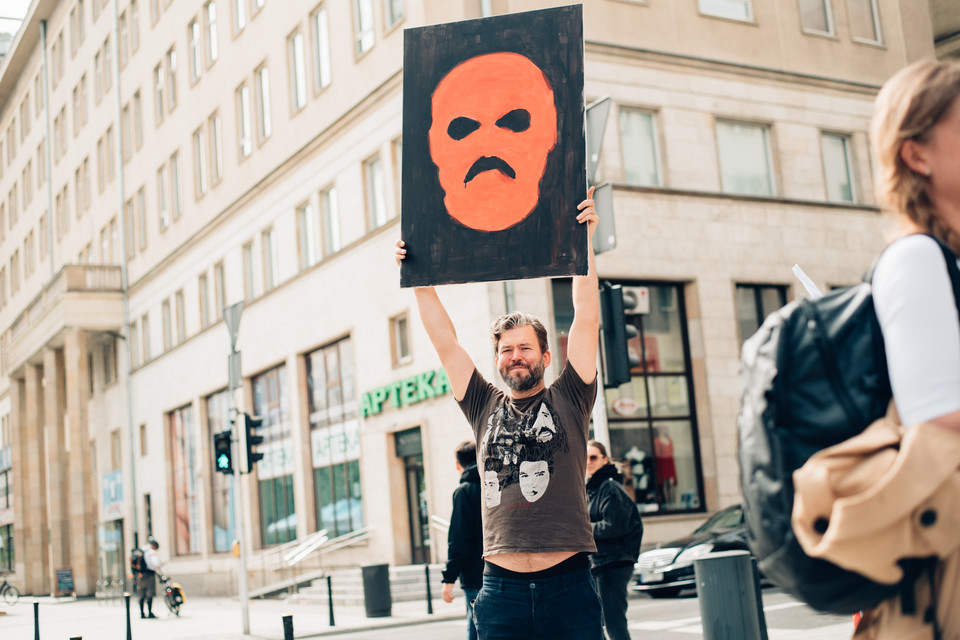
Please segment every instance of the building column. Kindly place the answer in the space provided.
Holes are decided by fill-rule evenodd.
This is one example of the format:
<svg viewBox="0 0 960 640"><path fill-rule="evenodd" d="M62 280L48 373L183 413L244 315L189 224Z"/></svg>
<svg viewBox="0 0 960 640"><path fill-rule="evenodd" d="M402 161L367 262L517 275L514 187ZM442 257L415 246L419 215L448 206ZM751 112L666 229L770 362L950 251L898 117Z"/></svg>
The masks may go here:
<svg viewBox="0 0 960 640"><path fill-rule="evenodd" d="M68 506L67 538L69 545L69 557L74 579L75 588L78 595L89 595L95 593L97 566L97 548L96 525L98 518L98 505L96 489L99 480L93 476L88 419L88 407L90 383L87 365L87 334L78 329L70 329L65 334L64 362L66 405L66 413L64 417L65 453L65 480L68 488L65 494Z"/></svg>
<svg viewBox="0 0 960 640"><path fill-rule="evenodd" d="M43 432L46 445L46 462L48 473L47 477L49 501L47 507L49 522L51 572L58 568L70 567L69 547L65 445L62 410L64 403L62 392L63 361L61 352L51 348L46 348L43 353Z"/></svg>
<svg viewBox="0 0 960 640"><path fill-rule="evenodd" d="M24 378L15 384L14 430L18 452L15 461L15 551L19 574L21 565L25 592L34 595L43 595L51 592L47 531L48 527L45 502L46 496L44 460L44 438L39 422L40 371L33 364L26 364L24 371Z"/></svg>

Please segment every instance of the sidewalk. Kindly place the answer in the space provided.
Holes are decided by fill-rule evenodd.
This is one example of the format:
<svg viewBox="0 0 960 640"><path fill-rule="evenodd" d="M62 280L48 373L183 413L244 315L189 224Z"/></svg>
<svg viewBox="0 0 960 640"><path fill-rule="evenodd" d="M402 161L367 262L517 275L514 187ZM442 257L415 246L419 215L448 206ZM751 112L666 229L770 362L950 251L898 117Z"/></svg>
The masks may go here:
<svg viewBox="0 0 960 640"><path fill-rule="evenodd" d="M433 600L433 615L427 615L427 601L401 602L393 603L390 617L367 618L363 606L336 605L334 610L335 626L330 627L328 606L287 600L251 600L249 604L250 637L265 640L283 640L283 616L293 615L294 638L305 638L329 636L356 631L404 626L434 621L465 619L465 602L461 596L448 605L438 598ZM123 601L100 601L90 598L76 600L64 599L22 597L15 606L0 605L0 635L1 640L34 640L34 602L39 603L40 640L66 640L77 636L87 640L125 640L126 622ZM240 640L244 638L240 602L235 598L190 598L189 593L178 618L168 611L160 598L154 599L154 612L159 619L140 619L136 598L130 598L132 640Z"/></svg>

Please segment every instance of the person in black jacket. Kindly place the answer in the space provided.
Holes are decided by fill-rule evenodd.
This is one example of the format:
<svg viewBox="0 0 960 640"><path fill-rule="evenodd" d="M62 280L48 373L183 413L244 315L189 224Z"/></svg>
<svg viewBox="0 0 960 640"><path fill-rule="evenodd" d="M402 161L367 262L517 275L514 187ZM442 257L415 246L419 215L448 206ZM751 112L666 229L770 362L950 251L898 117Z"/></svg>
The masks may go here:
<svg viewBox="0 0 960 640"><path fill-rule="evenodd" d="M448 603L453 602L453 586L458 577L466 598L468 640L476 640L478 636L473 619L473 603L482 585L484 563L482 558L481 485L476 459L476 444L466 440L456 448L456 467L461 473L460 484L453 494L453 508L448 535L448 557L445 569L442 574L442 599Z"/></svg>
<svg viewBox="0 0 960 640"><path fill-rule="evenodd" d="M597 551L590 556L592 573L598 589L603 609L604 627L610 640L630 640L626 617L627 605L627 588L632 577L642 538L643 526L636 504L622 485L622 475L608 457L605 445L592 439L588 443L586 468L588 476L586 489L589 505L589 515L594 535Z"/></svg>

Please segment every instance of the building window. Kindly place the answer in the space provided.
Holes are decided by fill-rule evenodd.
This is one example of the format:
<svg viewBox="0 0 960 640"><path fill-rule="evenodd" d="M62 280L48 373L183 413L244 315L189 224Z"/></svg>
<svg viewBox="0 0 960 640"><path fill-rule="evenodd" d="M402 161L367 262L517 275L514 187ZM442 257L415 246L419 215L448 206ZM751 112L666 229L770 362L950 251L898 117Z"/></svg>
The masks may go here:
<svg viewBox="0 0 960 640"><path fill-rule="evenodd" d="M276 235L272 228L263 231L261 235L261 247L263 254L263 274L264 288L265 292L277 288L279 275L278 254L276 239Z"/></svg>
<svg viewBox="0 0 960 640"><path fill-rule="evenodd" d="M655 129L654 113L648 111L626 108L619 108L619 116L620 136L625 180L628 184L643 186L659 186L661 183L658 165L658 148Z"/></svg>
<svg viewBox="0 0 960 640"><path fill-rule="evenodd" d="M379 155L366 160L363 164L364 172L367 218L368 229L372 230L384 225L387 220L387 216L384 179L382 165Z"/></svg>
<svg viewBox="0 0 960 640"><path fill-rule="evenodd" d="M324 254L330 255L340 250L341 246L341 242L340 219L338 207L338 196L336 186L331 186L320 193L320 202L321 208Z"/></svg>
<svg viewBox="0 0 960 640"><path fill-rule="evenodd" d="M206 60L208 66L217 60L219 54L218 45L217 20L216 3L212 0L204 5L204 13L206 33L205 49L206 53Z"/></svg>
<svg viewBox="0 0 960 640"><path fill-rule="evenodd" d="M313 45L314 89L318 91L329 85L331 80L331 68L329 34L327 11L325 6L321 6L312 16Z"/></svg>
<svg viewBox="0 0 960 640"><path fill-rule="evenodd" d="M222 134L221 119L218 112L216 112L209 116L207 124L208 128L211 184L216 185L220 182L223 176Z"/></svg>
<svg viewBox="0 0 960 640"><path fill-rule="evenodd" d="M357 417L356 384L352 339L347 338L306 355L307 385L311 433L311 446L318 530L326 529L333 538L362 528L364 524L359 463L359 425Z"/></svg>
<svg viewBox="0 0 960 640"><path fill-rule="evenodd" d="M179 151L172 153L170 160L170 204L172 216L174 220L178 219L182 211L181 186L181 177Z"/></svg>
<svg viewBox="0 0 960 640"><path fill-rule="evenodd" d="M203 272L198 279L198 297L200 324L201 328L205 328L211 324L209 290L207 274Z"/></svg>
<svg viewBox="0 0 960 640"><path fill-rule="evenodd" d="M163 98L164 88L164 81L162 65L157 64L153 71L154 96L155 124L158 125L163 122L164 116L164 102Z"/></svg>
<svg viewBox="0 0 960 640"><path fill-rule="evenodd" d="M186 316L184 295L182 289L175 292L176 316L176 325L177 343L180 344L184 342L187 336L186 325Z"/></svg>
<svg viewBox="0 0 960 640"><path fill-rule="evenodd" d="M355 50L358 55L364 53L372 48L374 44L373 17L373 13L372 0L353 0L354 10L355 40Z"/></svg>
<svg viewBox="0 0 960 640"><path fill-rule="evenodd" d="M124 239L126 247L126 254L128 259L132 259L136 253L136 233L134 223L136 218L135 211L135 201L133 197L125 201L123 218L124 226Z"/></svg>
<svg viewBox="0 0 960 640"><path fill-rule="evenodd" d="M157 171L157 199L160 229L164 231L171 223L168 202L168 190L169 178L167 165L163 164Z"/></svg>
<svg viewBox="0 0 960 640"><path fill-rule="evenodd" d="M766 126L742 122L718 121L716 127L722 186L722 190L727 193L761 196L772 196L774 191L773 185L771 156L768 135L768 130Z"/></svg>
<svg viewBox="0 0 960 640"><path fill-rule="evenodd" d="M215 552L226 552L231 550L233 542L236 537L236 525L233 518L234 508L234 499L232 477L221 473L212 473L212 496L211 505ZM231 394L225 389L209 396L205 400L206 406L208 446L213 451L215 433L230 430L232 426L230 416Z"/></svg>
<svg viewBox="0 0 960 640"><path fill-rule="evenodd" d="M876 0L847 0L848 4L852 38L856 41L877 44L883 42L877 5Z"/></svg>
<svg viewBox="0 0 960 640"><path fill-rule="evenodd" d="M826 197L828 201L853 203L855 200L854 185L849 137L843 135L827 133L821 133L821 144L826 190Z"/></svg>
<svg viewBox="0 0 960 640"><path fill-rule="evenodd" d="M319 245L318 241L319 235L318 223L316 210L308 201L296 207L296 215L298 246L298 262L300 271L304 270L317 263L319 259Z"/></svg>
<svg viewBox="0 0 960 640"><path fill-rule="evenodd" d="M270 102L270 93L269 74L268 70L265 66L261 66L255 71L256 83L256 95L259 139L261 143L268 138L269 138L272 132L272 120Z"/></svg>
<svg viewBox="0 0 960 640"><path fill-rule="evenodd" d="M166 70L167 88L168 110L171 111L176 107L178 99L177 94L176 80L177 60L175 48L172 48L167 51L166 58Z"/></svg>
<svg viewBox="0 0 960 640"><path fill-rule="evenodd" d="M829 0L800 0L801 23L804 30L810 32L831 35L834 33L832 14Z"/></svg>
<svg viewBox="0 0 960 640"><path fill-rule="evenodd" d="M404 15L403 0L383 0L385 25L387 29L391 28L402 20Z"/></svg>
<svg viewBox="0 0 960 640"><path fill-rule="evenodd" d="M766 316L784 306L787 302L787 287L779 285L736 284L736 298L738 322L741 345L758 330Z"/></svg>
<svg viewBox="0 0 960 640"><path fill-rule="evenodd" d="M130 32L131 50L135 53L139 48L139 19L138 0L130 0Z"/></svg>
<svg viewBox="0 0 960 640"><path fill-rule="evenodd" d="M404 313L390 319L392 358L393 365L397 366L409 363L412 360L410 347L408 314Z"/></svg>
<svg viewBox="0 0 960 640"><path fill-rule="evenodd" d="M224 266L223 262L216 263L213 268L214 274L214 318L219 321L222 317L224 308L226 307L226 294Z"/></svg>
<svg viewBox="0 0 960 640"><path fill-rule="evenodd" d="M121 143L123 158L125 163L131 158L133 145L132 144L132 125L130 105L128 104L123 107L121 114Z"/></svg>
<svg viewBox="0 0 960 640"><path fill-rule="evenodd" d="M144 458L147 454L148 450L146 424L141 424L139 428L140 456Z"/></svg>
<svg viewBox="0 0 960 640"><path fill-rule="evenodd" d="M116 216L110 220L109 224L110 240L112 252L111 254L112 258L111 264L117 265L121 264L122 257L121 253L122 249L118 222Z"/></svg>
<svg viewBox="0 0 960 640"><path fill-rule="evenodd" d="M704 510L703 489L696 415L694 411L693 376L689 344L683 284L623 283L625 297L636 302L625 316L625 321L637 329L637 335L630 339L628 345L634 363L631 381L619 387L605 390L610 442L610 457L626 471L624 486L643 512L665 513ZM553 294L558 350L565 360L566 330L573 318L570 280L553 280Z"/></svg>
<svg viewBox="0 0 960 640"><path fill-rule="evenodd" d="M249 301L256 297L255 278L253 247L252 241L243 245L242 250L244 289L244 300Z"/></svg>
<svg viewBox="0 0 960 640"><path fill-rule="evenodd" d="M134 93L133 100L133 132L135 149L138 150L142 147L143 141L143 130L142 107L142 101L139 89Z"/></svg>
<svg viewBox="0 0 960 640"><path fill-rule="evenodd" d="M702 14L744 21L753 21L752 6L752 0L699 0L699 9Z"/></svg>
<svg viewBox="0 0 960 640"><path fill-rule="evenodd" d="M194 82L199 79L202 73L203 67L201 59L201 25L195 17L188 25L188 46L191 76L191 81Z"/></svg>
<svg viewBox="0 0 960 640"><path fill-rule="evenodd" d="M193 133L194 169L195 196L198 198L204 195L207 189L207 174L206 143L203 128L202 126Z"/></svg>
<svg viewBox="0 0 960 640"><path fill-rule="evenodd" d="M136 196L136 204L137 226L139 229L139 248L141 252L147 248L147 225L146 202L145 187L141 186L138 190Z"/></svg>
<svg viewBox="0 0 960 640"><path fill-rule="evenodd" d="M118 20L118 27L119 61L121 68L125 67L129 58L129 40L128 23L126 9L120 13Z"/></svg>
<svg viewBox="0 0 960 640"><path fill-rule="evenodd" d="M257 466L260 515L261 539L264 546L280 544L296 539L297 514L294 503L293 474L293 442L291 436L290 402L286 364L252 378L253 400L253 413L263 419L262 430L265 442L258 448L264 453L264 457Z"/></svg>
<svg viewBox="0 0 960 640"><path fill-rule="evenodd" d="M302 33L298 30L288 38L288 54L289 58L291 111L296 112L303 108L306 104L307 85L305 63L304 43Z"/></svg>
<svg viewBox="0 0 960 640"><path fill-rule="evenodd" d="M241 158L249 156L252 152L252 129L250 99L249 88L243 83L236 92L239 150Z"/></svg>
<svg viewBox="0 0 960 640"><path fill-rule="evenodd" d="M172 326L172 321L170 303L169 299L165 299L162 303L163 345L164 351L168 351L173 347Z"/></svg>
<svg viewBox="0 0 960 640"><path fill-rule="evenodd" d="M233 16L233 24L234 32L238 33L244 29L247 21L246 10L246 0L232 0Z"/></svg>
<svg viewBox="0 0 960 640"><path fill-rule="evenodd" d="M103 366L104 386L111 384L118 379L118 374L117 341L115 337L111 336L101 344L101 361ZM120 466L113 466L114 470Z"/></svg>
<svg viewBox="0 0 960 640"><path fill-rule="evenodd" d="M177 555L185 555L201 553L202 545L200 514L201 504L199 492L199 479L202 475L200 453L199 434L194 422L192 406L187 405L169 413L167 418L170 436L170 461L172 474L173 511L175 542L175 551Z"/></svg>
<svg viewBox="0 0 960 640"><path fill-rule="evenodd" d="M130 350L131 367L134 369L140 366L139 338L138 327L135 321L128 324L128 332L127 339L129 340Z"/></svg>
<svg viewBox="0 0 960 640"><path fill-rule="evenodd" d="M151 340L150 323L149 314L144 314L141 318L142 348L143 359L144 363L150 362L152 358Z"/></svg>

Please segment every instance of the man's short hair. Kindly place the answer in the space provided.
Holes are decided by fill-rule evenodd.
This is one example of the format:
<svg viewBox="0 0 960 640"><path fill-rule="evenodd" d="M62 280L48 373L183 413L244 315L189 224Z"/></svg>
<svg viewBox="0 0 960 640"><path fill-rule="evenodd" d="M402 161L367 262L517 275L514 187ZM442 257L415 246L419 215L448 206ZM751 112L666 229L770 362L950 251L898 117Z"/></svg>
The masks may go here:
<svg viewBox="0 0 960 640"><path fill-rule="evenodd" d="M512 329L524 326L532 326L536 334L541 352L548 352L547 333L546 329L540 320L533 315L522 312L513 312L502 316L495 321L492 326L492 337L494 345L495 354L498 354L499 342L503 333Z"/></svg>
<svg viewBox="0 0 960 640"><path fill-rule="evenodd" d="M471 465L476 464L476 446L474 442L469 440L463 442L456 447L456 456L458 464L465 469Z"/></svg>

